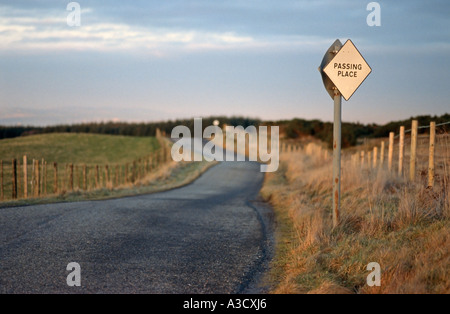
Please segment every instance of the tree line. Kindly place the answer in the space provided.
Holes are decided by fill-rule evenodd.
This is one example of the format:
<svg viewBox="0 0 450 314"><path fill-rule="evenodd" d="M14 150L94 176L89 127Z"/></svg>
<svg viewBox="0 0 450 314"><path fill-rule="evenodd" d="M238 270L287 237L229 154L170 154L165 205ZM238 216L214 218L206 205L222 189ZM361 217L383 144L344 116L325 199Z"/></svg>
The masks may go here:
<svg viewBox="0 0 450 314"><path fill-rule="evenodd" d="M420 126L429 126L433 120L437 124L445 123L450 121L450 114L446 114L439 116L423 115L399 121L394 121L383 125L373 124L349 123L343 122L341 127L342 137L342 147L348 147L357 145L358 139L365 138L375 138L388 137L390 132L398 133L400 126L408 127L412 120L417 120ZM284 120L269 122L272 125L279 125L286 138L295 139L301 138L307 136L312 136L325 142L331 149L333 138L333 122L325 122L318 120L292 119L294 120ZM450 124L439 127L438 132L448 132L450 128ZM419 133L426 133L429 129L419 129Z"/></svg>
<svg viewBox="0 0 450 314"><path fill-rule="evenodd" d="M84 123L68 125L60 125L40 127L26 126L0 126L0 139L37 134L54 133L88 133L129 136L155 136L157 128L169 135L174 127L180 125L188 126L193 134L194 123L194 119L180 119L158 122L138 123L116 122L100 122ZM291 120L267 121L262 121L258 119L246 117L233 117L217 116L211 117L203 118L203 129L207 126L212 125L214 120L218 120L221 125L226 124L232 126L242 126L245 128L251 125L257 126L262 125L276 125L280 126L280 131L287 139L296 139L308 136L312 136L327 143L331 148L333 136L333 123L316 120L308 120L295 118ZM388 137L390 132L397 133L401 125L408 126L412 120L418 120L420 126L428 126L432 120L438 124L450 121L450 114L446 114L439 116L434 116L426 115L414 117L405 120L390 122L384 125L355 123L350 123L346 122L342 123L342 147L356 146L358 138L371 138ZM441 132L447 132L450 125L445 125L439 128ZM419 133L428 131L425 129L419 129Z"/></svg>
<svg viewBox="0 0 450 314"><path fill-rule="evenodd" d="M131 136L155 136L157 129L170 135L171 131L175 126L182 125L187 126L193 133L194 129L194 119L178 119L159 122L138 123L118 122L95 122L66 125L58 125L41 127L27 126L0 126L0 139L12 138L22 136L51 133L88 133L114 135ZM212 125L214 120L218 120L221 124L225 124L233 126L241 125L245 128L251 125L258 125L262 122L258 119L243 117L231 117L220 116L216 117L211 117L203 118L203 127Z"/></svg>

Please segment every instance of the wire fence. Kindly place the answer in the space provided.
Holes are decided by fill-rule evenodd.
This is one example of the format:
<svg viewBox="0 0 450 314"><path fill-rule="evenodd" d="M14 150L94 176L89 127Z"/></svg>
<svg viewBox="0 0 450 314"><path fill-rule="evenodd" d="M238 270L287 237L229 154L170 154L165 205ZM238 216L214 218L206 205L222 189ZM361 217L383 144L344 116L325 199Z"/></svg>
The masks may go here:
<svg viewBox="0 0 450 314"><path fill-rule="evenodd" d="M441 124L436 124L435 127L439 127L441 126L448 125L450 124L450 120L449 122L439 123ZM430 128L430 125L427 125L423 126L418 126L418 129L426 129ZM405 133L409 133L413 130L411 129L409 129L404 131ZM393 137L396 138L397 138L401 135L399 134L398 134Z"/></svg>
<svg viewBox="0 0 450 314"><path fill-rule="evenodd" d="M161 147L150 154L126 163L118 164L60 163L46 161L45 159L31 159L30 161L26 155L19 159L13 159L9 161L0 160L0 201L6 201L18 199L37 198L63 194L76 191L90 191L102 189L113 189L137 184L150 173L170 160L170 145L164 140L160 141Z"/></svg>
<svg viewBox="0 0 450 314"><path fill-rule="evenodd" d="M417 181L420 177L429 188L434 187L436 182L442 183L442 186L448 186L448 178L450 171L450 136L445 129L438 134L437 128L450 124L450 122L446 122L437 124L433 122L425 126L419 126L417 121L413 120L411 129L407 130L402 126L399 133L390 132L389 139L376 139L366 140L365 144L347 149L342 153L343 162L349 162L348 166L365 170L376 171L381 169L385 169L394 174L405 177L410 181ZM302 150L305 154L314 156L315 159L321 162L330 158L333 154L320 145L312 143L308 143ZM282 144L281 153L291 153L300 151L300 145L294 145ZM429 133L419 135L418 129L430 129ZM409 137L405 137L406 133L411 133Z"/></svg>

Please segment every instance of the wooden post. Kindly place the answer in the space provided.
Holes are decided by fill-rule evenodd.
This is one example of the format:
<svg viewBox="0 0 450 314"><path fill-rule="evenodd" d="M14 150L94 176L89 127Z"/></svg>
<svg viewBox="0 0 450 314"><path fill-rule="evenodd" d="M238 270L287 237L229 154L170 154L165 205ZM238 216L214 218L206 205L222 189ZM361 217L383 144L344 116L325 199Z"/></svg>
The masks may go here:
<svg viewBox="0 0 450 314"><path fill-rule="evenodd" d="M14 159L12 161L12 199L17 199L17 161L18 160Z"/></svg>
<svg viewBox="0 0 450 314"><path fill-rule="evenodd" d="M360 154L361 164L361 168L365 167L364 166L365 152L363 151L362 150Z"/></svg>
<svg viewBox="0 0 450 314"><path fill-rule="evenodd" d="M109 183L109 166L107 165L105 165L105 182L104 186L107 187L108 187Z"/></svg>
<svg viewBox="0 0 450 314"><path fill-rule="evenodd" d="M39 164L39 160L35 160L35 195L33 196L38 197L39 197L40 193L40 173Z"/></svg>
<svg viewBox="0 0 450 314"><path fill-rule="evenodd" d="M0 194L0 199L3 200L4 198L4 193L3 176L3 161L0 161L0 191L1 189Z"/></svg>
<svg viewBox="0 0 450 314"><path fill-rule="evenodd" d="M132 183L134 184L136 181L136 169L137 171L136 161L133 162L132 175Z"/></svg>
<svg viewBox="0 0 450 314"><path fill-rule="evenodd" d="M78 169L78 165L74 165L74 187L75 191L78 187L79 190L81 186L80 181L81 176L80 175Z"/></svg>
<svg viewBox="0 0 450 314"><path fill-rule="evenodd" d="M98 190L100 181L99 178L100 180L99 175L99 166L97 165L96 164L95 180L96 187Z"/></svg>
<svg viewBox="0 0 450 314"><path fill-rule="evenodd" d="M389 140L388 157L388 170L391 171L392 169L393 162L393 158L394 140L394 132L390 132L389 136Z"/></svg>
<svg viewBox="0 0 450 314"><path fill-rule="evenodd" d="M72 191L73 191L74 185L73 186L74 180L74 175L73 177L74 173L73 172L74 168L73 164L70 164L69 167L69 190Z"/></svg>
<svg viewBox="0 0 450 314"><path fill-rule="evenodd" d="M83 166L83 190L87 190L87 167L85 163Z"/></svg>
<svg viewBox="0 0 450 314"><path fill-rule="evenodd" d="M373 168L376 168L377 167L378 155L378 147L374 147L373 150Z"/></svg>
<svg viewBox="0 0 450 314"><path fill-rule="evenodd" d="M144 158L143 160L144 166L144 177L146 177L148 173L148 158Z"/></svg>
<svg viewBox="0 0 450 314"><path fill-rule="evenodd" d="M28 198L28 189L27 166L27 157L25 154L23 157L23 189L24 193L23 194L25 199Z"/></svg>
<svg viewBox="0 0 450 314"><path fill-rule="evenodd" d="M412 121L411 134L411 145L410 166L410 180L413 181L415 180L416 166L416 159L417 145L418 127L418 123L417 119Z"/></svg>
<svg viewBox="0 0 450 314"><path fill-rule="evenodd" d="M43 190L43 194L46 195L47 193L47 163L45 160L43 167L44 167L43 172L44 170L43 177L44 185Z"/></svg>
<svg viewBox="0 0 450 314"><path fill-rule="evenodd" d="M35 159L32 160L32 164L31 181L31 191L34 198L35 195Z"/></svg>
<svg viewBox="0 0 450 314"><path fill-rule="evenodd" d="M435 143L436 123L431 121L430 126L430 135L429 154L429 158L428 179L428 187L432 188L434 186L435 166L434 158L435 150Z"/></svg>
<svg viewBox="0 0 450 314"><path fill-rule="evenodd" d="M368 163L368 167L371 168L372 166L372 162L371 151L368 151L367 157Z"/></svg>
<svg viewBox="0 0 450 314"><path fill-rule="evenodd" d="M17 162L16 166L17 170L17 198L19 198L21 190L21 170L20 159L18 159Z"/></svg>
<svg viewBox="0 0 450 314"><path fill-rule="evenodd" d="M119 165L116 165L115 170L115 185L116 187L119 186Z"/></svg>
<svg viewBox="0 0 450 314"><path fill-rule="evenodd" d="M42 191L44 190L43 187L44 183L43 185L44 177L44 159L42 159L42 161L39 167L40 167L40 179L39 177L40 194L41 194L45 193Z"/></svg>
<svg viewBox="0 0 450 314"><path fill-rule="evenodd" d="M380 155L380 167L383 167L384 161L385 146L385 142L383 141L381 142Z"/></svg>
<svg viewBox="0 0 450 314"><path fill-rule="evenodd" d="M401 176L403 171L403 167L404 151L404 142L405 132L405 128L406 127L402 126L400 127L400 131L399 150L399 160L398 171L398 175Z"/></svg>
<svg viewBox="0 0 450 314"><path fill-rule="evenodd" d="M37 160L35 159L33 159L33 165L32 169L33 173L32 177L32 181L33 197L37 197L39 193L38 188L38 183L37 185L38 180L36 174L38 173L37 164Z"/></svg>
<svg viewBox="0 0 450 314"><path fill-rule="evenodd" d="M66 163L65 165L64 174L64 181L63 186L65 191L69 191L70 190L69 183L70 185L69 181L70 173L69 169L70 165Z"/></svg>
<svg viewBox="0 0 450 314"><path fill-rule="evenodd" d="M137 177L138 179L142 179L142 170L141 172L142 166L141 159L138 159L137 168Z"/></svg>
<svg viewBox="0 0 450 314"><path fill-rule="evenodd" d="M54 192L55 194L58 193L58 174L57 163L55 162L53 163L54 173Z"/></svg>
<svg viewBox="0 0 450 314"><path fill-rule="evenodd" d="M94 185L94 172L88 165L87 167L87 190L92 190Z"/></svg>

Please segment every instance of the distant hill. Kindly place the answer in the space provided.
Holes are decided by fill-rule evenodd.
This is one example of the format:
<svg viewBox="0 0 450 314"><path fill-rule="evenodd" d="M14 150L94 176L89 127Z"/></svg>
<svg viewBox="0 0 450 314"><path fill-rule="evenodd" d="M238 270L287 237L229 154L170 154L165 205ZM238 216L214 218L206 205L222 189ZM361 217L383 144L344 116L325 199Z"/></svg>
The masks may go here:
<svg viewBox="0 0 450 314"><path fill-rule="evenodd" d="M157 128L169 135L175 126L182 125L189 127L193 133L194 123L194 119L179 119L159 122L139 123L115 122L100 122L86 123L67 125L59 125L43 127L25 126L0 126L0 139L11 138L36 134L55 133L86 133L129 136L155 136ZM213 124L213 120L219 120L221 124L233 125L234 126L240 125L244 127L251 125L259 125L261 120L243 117L229 117L219 116L217 117L211 117L203 118L203 126L205 127Z"/></svg>
<svg viewBox="0 0 450 314"><path fill-rule="evenodd" d="M172 120L159 122L141 123L111 122L89 123L66 125L60 125L44 127L22 126L0 126L0 139L11 138L36 134L57 133L86 133L131 136L155 136L157 128L166 134L170 134L174 127L180 125L184 125L190 128L193 133L193 119L183 119L181 120ZM297 118L290 120L268 121L245 117L231 117L218 116L203 118L203 128L212 124L214 120L219 120L221 125L225 124L233 126L242 125L244 128L250 125L276 125L280 126L280 132L283 137L289 139L298 139L307 136L312 136L327 143L331 146L333 134L333 124L330 122L325 122L318 120L306 120ZM353 123L348 123L344 122L342 125L342 147L356 146L358 138L365 138L387 137L391 131L398 133L399 128L402 124L407 128L411 125L411 120L416 119L421 126L429 125L430 121L434 121L438 124L450 121L450 114L445 114L441 116L422 116L412 117L406 120L390 122L384 125ZM450 125L445 125L440 130L447 131L450 129ZM425 133L427 129L418 131Z"/></svg>

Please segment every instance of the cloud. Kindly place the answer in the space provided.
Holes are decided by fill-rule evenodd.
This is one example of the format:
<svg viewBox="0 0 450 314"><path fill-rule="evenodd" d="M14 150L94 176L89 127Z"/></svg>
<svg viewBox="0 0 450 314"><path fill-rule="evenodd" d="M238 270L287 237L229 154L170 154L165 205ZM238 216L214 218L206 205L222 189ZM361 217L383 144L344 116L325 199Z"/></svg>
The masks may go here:
<svg viewBox="0 0 450 314"><path fill-rule="evenodd" d="M154 27L149 25L139 25L108 21L97 17L93 8L82 8L82 25L78 27L71 27L67 25L63 11L40 11L6 7L0 7L0 51L20 51L25 52L67 50L84 50L111 51L139 49L151 54L158 55L182 51L246 49L273 48L308 47L323 43L325 39L316 36L280 35L259 36L240 33L228 30L223 31L194 28L189 29L183 28ZM326 42L330 41L327 37Z"/></svg>

